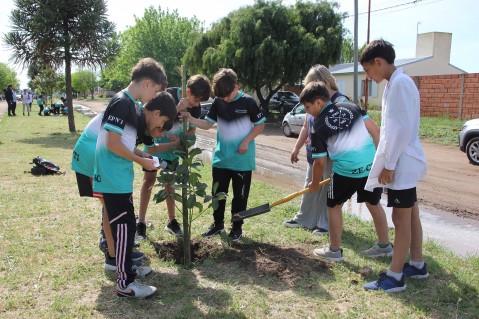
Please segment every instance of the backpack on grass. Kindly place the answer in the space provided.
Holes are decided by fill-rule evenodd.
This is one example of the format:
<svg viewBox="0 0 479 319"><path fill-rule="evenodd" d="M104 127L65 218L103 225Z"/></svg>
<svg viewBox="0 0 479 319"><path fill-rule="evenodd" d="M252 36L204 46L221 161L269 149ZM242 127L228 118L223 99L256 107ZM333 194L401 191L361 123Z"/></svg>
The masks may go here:
<svg viewBox="0 0 479 319"><path fill-rule="evenodd" d="M60 167L50 161L37 156L38 157L34 158L32 163L29 164L36 164L31 169L30 173L36 176L49 175L57 175L61 174L65 175L65 170L64 172L60 171Z"/></svg>

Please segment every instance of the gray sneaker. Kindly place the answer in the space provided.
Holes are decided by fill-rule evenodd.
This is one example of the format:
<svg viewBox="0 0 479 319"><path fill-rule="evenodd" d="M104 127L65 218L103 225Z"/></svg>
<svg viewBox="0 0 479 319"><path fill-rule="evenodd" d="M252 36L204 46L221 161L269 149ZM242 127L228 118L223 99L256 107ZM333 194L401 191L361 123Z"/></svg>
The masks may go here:
<svg viewBox="0 0 479 319"><path fill-rule="evenodd" d="M133 264L132 269L137 273L135 274L139 277L145 277L149 275L152 271L152 269L148 266L137 266Z"/></svg>
<svg viewBox="0 0 479 319"><path fill-rule="evenodd" d="M322 248L314 249L313 253L317 256L333 261L343 261L344 259L342 255L343 250L339 248L339 250L334 252L330 250L330 246L329 245L327 246Z"/></svg>
<svg viewBox="0 0 479 319"><path fill-rule="evenodd" d="M312 234L315 235L320 236L324 235L328 235L328 230L321 228L317 228L313 230Z"/></svg>
<svg viewBox="0 0 479 319"><path fill-rule="evenodd" d="M286 221L282 224L287 227L293 228L302 227L302 225L293 219L294 220Z"/></svg>
<svg viewBox="0 0 479 319"><path fill-rule="evenodd" d="M385 257L391 257L393 254L394 248L393 250L393 246L390 242L386 247L382 248L376 243L370 248L361 252L361 254L365 256L370 258Z"/></svg>

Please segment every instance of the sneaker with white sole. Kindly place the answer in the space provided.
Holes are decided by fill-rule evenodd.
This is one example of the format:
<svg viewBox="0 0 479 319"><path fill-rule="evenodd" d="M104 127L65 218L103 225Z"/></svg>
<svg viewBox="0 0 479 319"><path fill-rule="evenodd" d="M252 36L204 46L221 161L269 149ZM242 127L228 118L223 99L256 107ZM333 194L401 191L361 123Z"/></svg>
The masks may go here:
<svg viewBox="0 0 479 319"><path fill-rule="evenodd" d="M361 254L365 256L370 258L385 257L390 257L393 255L394 249L393 245L390 243L385 247L383 248L379 246L380 245L376 243L370 248L361 252Z"/></svg>
<svg viewBox="0 0 479 319"><path fill-rule="evenodd" d="M137 276L140 277L145 277L149 275L152 271L151 267L147 266L139 266L133 265L132 268L136 273Z"/></svg>
<svg viewBox="0 0 479 319"><path fill-rule="evenodd" d="M331 251L330 246L326 246L326 247L315 249L313 250L314 255L333 261L343 261L344 259L342 253L343 255L343 251L340 247L340 249L336 251Z"/></svg>
<svg viewBox="0 0 479 319"><path fill-rule="evenodd" d="M427 279L429 276L426 263L424 263L424 266L420 269L414 266L410 265L410 263L406 262L403 267L403 273L404 277L408 278L419 279Z"/></svg>
<svg viewBox="0 0 479 319"><path fill-rule="evenodd" d="M182 237L183 235L183 233L180 225L177 221L176 219L172 219L172 220L168 222L164 229L169 233L173 235L178 237Z"/></svg>
<svg viewBox="0 0 479 319"><path fill-rule="evenodd" d="M211 224L209 228L204 232L202 234L203 237L209 238L216 235L221 235L219 234L225 233L224 226L217 226L213 223L214 224Z"/></svg>
<svg viewBox="0 0 479 319"><path fill-rule="evenodd" d="M147 298L155 294L157 290L157 288L153 286L142 284L136 280L131 283L124 289L121 289L117 284L116 288L116 292L119 297L136 298Z"/></svg>
<svg viewBox="0 0 479 319"><path fill-rule="evenodd" d="M110 271L116 271L117 269L116 262L116 258L105 257L104 269ZM143 264L141 260L133 260L132 263L137 266L142 266Z"/></svg>
<svg viewBox="0 0 479 319"><path fill-rule="evenodd" d="M313 230L312 234L315 235L319 236L328 235L328 230L321 228L317 228Z"/></svg>
<svg viewBox="0 0 479 319"><path fill-rule="evenodd" d="M292 228L302 227L302 225L296 221L295 220L291 220L289 221L285 221L283 224L284 226Z"/></svg>
<svg viewBox="0 0 479 319"><path fill-rule="evenodd" d="M136 225L136 239L139 240L146 240L147 237L146 230L147 227L145 223L139 222Z"/></svg>
<svg viewBox="0 0 479 319"><path fill-rule="evenodd" d="M404 291L406 289L406 285L404 282L404 274L399 281L392 277L387 275L386 273L382 273L381 275L380 273L379 279L376 281L371 282L364 285L364 288L368 290L382 290L387 293L395 293Z"/></svg>

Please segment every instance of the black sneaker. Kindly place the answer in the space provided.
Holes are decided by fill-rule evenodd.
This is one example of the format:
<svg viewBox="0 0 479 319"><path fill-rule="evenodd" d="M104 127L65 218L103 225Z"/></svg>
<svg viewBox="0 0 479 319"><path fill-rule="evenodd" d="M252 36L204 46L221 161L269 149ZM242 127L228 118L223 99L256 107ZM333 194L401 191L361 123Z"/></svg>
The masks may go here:
<svg viewBox="0 0 479 319"><path fill-rule="evenodd" d="M107 242L105 238L101 238L99 242L99 248L104 254L108 254L108 247Z"/></svg>
<svg viewBox="0 0 479 319"><path fill-rule="evenodd" d="M232 243L233 242L238 242L242 237L242 228L237 228L233 227L228 235Z"/></svg>
<svg viewBox="0 0 479 319"><path fill-rule="evenodd" d="M101 251L102 251L105 256L109 256L108 247L108 245L106 239L102 238L101 240L100 238L99 247ZM137 250L133 250L132 253L132 259L135 260L140 260L144 257L144 253L141 252ZM134 247L136 247L135 245L134 243Z"/></svg>
<svg viewBox="0 0 479 319"><path fill-rule="evenodd" d="M146 228L147 228L145 223L139 222L138 222L136 226L136 235L137 239L141 240L145 240L147 237L146 232Z"/></svg>
<svg viewBox="0 0 479 319"><path fill-rule="evenodd" d="M202 233L202 236L207 238L224 233L224 226L218 227L213 223L210 226L206 231Z"/></svg>
<svg viewBox="0 0 479 319"><path fill-rule="evenodd" d="M176 219L173 219L166 225L164 229L171 234L178 237L181 237L183 234L182 230L179 224Z"/></svg>

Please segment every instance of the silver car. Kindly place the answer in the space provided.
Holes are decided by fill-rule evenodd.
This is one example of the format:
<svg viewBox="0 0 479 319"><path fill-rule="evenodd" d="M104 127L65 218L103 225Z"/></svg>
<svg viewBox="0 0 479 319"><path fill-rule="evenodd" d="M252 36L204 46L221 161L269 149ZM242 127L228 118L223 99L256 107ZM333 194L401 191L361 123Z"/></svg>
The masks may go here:
<svg viewBox="0 0 479 319"><path fill-rule="evenodd" d="M303 104L298 103L292 110L285 115L282 124L283 132L285 136L290 137L294 136L299 134L306 118L306 111Z"/></svg>
<svg viewBox="0 0 479 319"><path fill-rule="evenodd" d="M460 150L466 153L468 158L471 163L475 165L479 165L479 119L468 120L463 126L459 134L459 146Z"/></svg>

